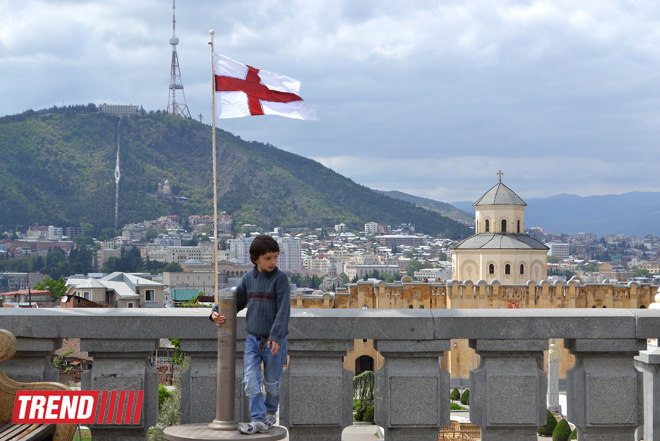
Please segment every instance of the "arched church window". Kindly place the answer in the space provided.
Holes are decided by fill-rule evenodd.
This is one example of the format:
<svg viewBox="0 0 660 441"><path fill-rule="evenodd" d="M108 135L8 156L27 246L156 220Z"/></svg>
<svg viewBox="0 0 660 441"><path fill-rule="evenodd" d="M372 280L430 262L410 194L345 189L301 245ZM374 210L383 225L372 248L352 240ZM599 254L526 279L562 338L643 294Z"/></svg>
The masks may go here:
<svg viewBox="0 0 660 441"><path fill-rule="evenodd" d="M518 220L517 223L517 233L520 234L520 220Z"/></svg>
<svg viewBox="0 0 660 441"><path fill-rule="evenodd" d="M494 272L494 264L489 264L489 274L494 274L495 270Z"/></svg>
<svg viewBox="0 0 660 441"><path fill-rule="evenodd" d="M489 222L488 218L485 222L485 232L488 233L489 231Z"/></svg>
<svg viewBox="0 0 660 441"><path fill-rule="evenodd" d="M510 264L506 264L505 267L505 274L510 275L511 273L511 268Z"/></svg>
<svg viewBox="0 0 660 441"><path fill-rule="evenodd" d="M520 264L520 275L524 275L524 264Z"/></svg>
<svg viewBox="0 0 660 441"><path fill-rule="evenodd" d="M507 222L504 218L501 222L501 231L502 233L506 233Z"/></svg>

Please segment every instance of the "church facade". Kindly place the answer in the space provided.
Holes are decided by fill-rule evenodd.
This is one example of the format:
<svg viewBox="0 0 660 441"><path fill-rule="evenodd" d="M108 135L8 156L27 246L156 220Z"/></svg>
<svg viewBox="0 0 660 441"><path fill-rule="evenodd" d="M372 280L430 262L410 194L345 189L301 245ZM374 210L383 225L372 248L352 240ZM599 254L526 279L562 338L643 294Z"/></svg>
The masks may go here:
<svg viewBox="0 0 660 441"><path fill-rule="evenodd" d="M537 283L546 278L547 270L547 257L548 247L534 238L524 233L526 203L514 192L501 182L501 177L499 182L475 202L475 234L452 248L452 278L458 280L485 281L489 283L497 280L504 284L521 284L531 280Z"/></svg>

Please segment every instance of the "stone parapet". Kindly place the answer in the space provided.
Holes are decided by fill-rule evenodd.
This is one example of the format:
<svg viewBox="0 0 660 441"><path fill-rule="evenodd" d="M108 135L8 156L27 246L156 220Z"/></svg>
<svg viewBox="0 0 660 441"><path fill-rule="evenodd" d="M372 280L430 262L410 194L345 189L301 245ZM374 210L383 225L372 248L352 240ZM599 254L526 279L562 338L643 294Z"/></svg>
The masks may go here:
<svg viewBox="0 0 660 441"><path fill-rule="evenodd" d="M342 368L342 358L355 339L373 339L386 364L376 375L376 421L386 429L388 440L437 439L437 431L448 422L449 388L447 372L440 368L438 357L448 350L452 339L469 339L482 362L471 374L471 409L473 422L480 424L484 440L515 439L535 439L531 429L542 420L546 387L541 359L549 338L564 339L577 361L567 381L569 420L577 425L584 440L632 440L646 413L647 427L658 428L658 410L648 408L658 400L648 398L658 385L657 357L653 354L635 356L646 347L646 339L660 335L660 311L609 309L370 310L292 309L289 339L290 364L283 378L280 423L290 428L290 439L340 439L342 429L351 423L352 373ZM53 379L48 359L63 338L81 338L81 347L94 358L94 368L83 375L83 390L144 390L145 405L139 425L92 426L94 439L146 440L146 430L156 422L158 401L157 375L148 362L159 338L181 338L181 348L192 357L192 368L183 380L183 414L188 421L213 419L214 411L217 328L208 319L208 309L38 309L0 310L0 327L15 333L19 343L17 356L11 364L3 363L2 368L12 377L27 373L30 381ZM236 385L241 382L244 316L240 314L237 325ZM242 387L236 387L236 419L247 420ZM645 408L641 373L635 369L635 362L649 379Z"/></svg>

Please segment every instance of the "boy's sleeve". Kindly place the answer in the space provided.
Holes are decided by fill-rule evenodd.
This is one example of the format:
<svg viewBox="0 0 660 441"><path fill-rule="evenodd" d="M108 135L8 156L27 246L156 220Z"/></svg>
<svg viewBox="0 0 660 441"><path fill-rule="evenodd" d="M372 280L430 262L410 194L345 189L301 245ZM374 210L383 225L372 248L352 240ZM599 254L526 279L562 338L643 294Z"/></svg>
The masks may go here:
<svg viewBox="0 0 660 441"><path fill-rule="evenodd" d="M240 279L240 281L235 291L236 295L237 307L237 312L238 312L245 308L247 304L247 293L245 280L245 276Z"/></svg>
<svg viewBox="0 0 660 441"><path fill-rule="evenodd" d="M212 314L215 312L219 312L219 308L218 304L215 304L212 309L211 313L209 317L209 320L213 320L212 318Z"/></svg>
<svg viewBox="0 0 660 441"><path fill-rule="evenodd" d="M275 341L279 344L281 344L288 331L288 327L290 316L290 285L287 276L283 272L275 283L275 290L277 298L277 310L276 317L271 328L269 338L267 339Z"/></svg>

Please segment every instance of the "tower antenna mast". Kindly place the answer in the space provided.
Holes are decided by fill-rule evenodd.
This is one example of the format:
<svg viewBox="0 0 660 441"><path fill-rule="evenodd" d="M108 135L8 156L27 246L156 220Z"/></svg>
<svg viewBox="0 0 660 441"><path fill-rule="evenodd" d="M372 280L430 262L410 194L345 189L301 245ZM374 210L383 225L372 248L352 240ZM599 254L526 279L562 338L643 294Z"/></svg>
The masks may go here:
<svg viewBox="0 0 660 441"><path fill-rule="evenodd" d="M186 103L184 89L182 82L176 47L180 41L176 35L175 24L176 24L175 13L175 0L173 0L173 33L172 37L169 41L172 46L172 52L171 71L167 112L177 115L181 115L188 118L192 118L190 112ZM177 90L180 90L183 98L182 102L177 102Z"/></svg>

